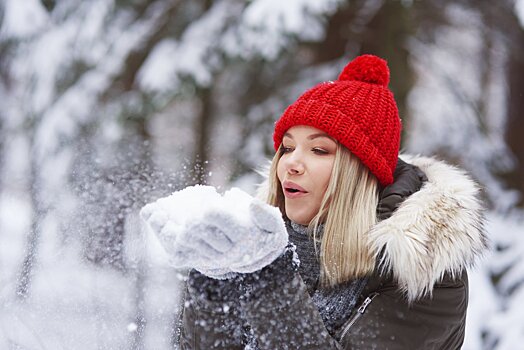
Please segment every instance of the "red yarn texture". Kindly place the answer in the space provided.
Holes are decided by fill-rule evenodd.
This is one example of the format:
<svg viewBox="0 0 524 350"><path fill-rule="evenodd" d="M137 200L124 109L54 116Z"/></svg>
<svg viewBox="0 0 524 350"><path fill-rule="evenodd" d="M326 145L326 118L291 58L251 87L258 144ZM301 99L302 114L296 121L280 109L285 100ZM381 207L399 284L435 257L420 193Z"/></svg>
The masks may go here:
<svg viewBox="0 0 524 350"><path fill-rule="evenodd" d="M288 107L276 123L273 137L275 150L278 150L285 132L290 128L297 125L308 125L324 131L337 140L362 161L378 179L383 186L393 183L393 175L397 162L400 144L401 122L398 113L398 109L392 94L387 85L389 81L389 71L386 61L373 55L363 55L356 58L347 65L341 73L338 81L321 83L307 91Z"/></svg>
<svg viewBox="0 0 524 350"><path fill-rule="evenodd" d="M352 61L348 63L339 76L337 80L353 80L387 86L389 82L390 76L389 70L386 61L376 56L367 54L359 56Z"/></svg>

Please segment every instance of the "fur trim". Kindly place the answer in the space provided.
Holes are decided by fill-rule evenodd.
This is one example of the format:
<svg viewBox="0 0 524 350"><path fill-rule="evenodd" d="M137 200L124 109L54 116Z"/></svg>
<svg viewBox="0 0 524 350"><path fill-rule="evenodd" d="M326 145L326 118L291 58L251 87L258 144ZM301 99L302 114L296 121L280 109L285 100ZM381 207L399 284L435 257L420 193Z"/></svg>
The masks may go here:
<svg viewBox="0 0 524 350"><path fill-rule="evenodd" d="M480 189L476 184L464 171L431 158L406 156L400 156L405 161L419 167L426 175L428 180L419 191L407 198L389 218L378 223L369 233L369 246L379 261L379 265L383 272L391 272L410 302L431 293L435 283L441 280L446 272L456 277L466 268L474 263L488 247L488 241L483 230L483 210L479 195Z"/></svg>

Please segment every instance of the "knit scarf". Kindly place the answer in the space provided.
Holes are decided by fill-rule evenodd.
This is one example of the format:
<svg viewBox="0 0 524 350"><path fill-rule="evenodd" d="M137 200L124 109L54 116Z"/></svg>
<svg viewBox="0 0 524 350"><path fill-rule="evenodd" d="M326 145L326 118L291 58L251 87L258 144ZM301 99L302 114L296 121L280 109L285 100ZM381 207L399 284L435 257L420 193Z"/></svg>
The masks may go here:
<svg viewBox="0 0 524 350"><path fill-rule="evenodd" d="M339 329L349 318L356 305L358 299L367 282L367 278L361 278L349 281L331 288L320 286L319 280L320 274L320 265L319 258L315 249L315 243L308 231L308 227L289 221L287 225L289 235L289 239L296 247L296 251L300 261L299 272L303 280L307 287L308 292L316 306L329 333L334 337ZM323 225L320 225L318 234L320 239L323 232ZM320 245L318 241L317 246L317 251L319 251Z"/></svg>

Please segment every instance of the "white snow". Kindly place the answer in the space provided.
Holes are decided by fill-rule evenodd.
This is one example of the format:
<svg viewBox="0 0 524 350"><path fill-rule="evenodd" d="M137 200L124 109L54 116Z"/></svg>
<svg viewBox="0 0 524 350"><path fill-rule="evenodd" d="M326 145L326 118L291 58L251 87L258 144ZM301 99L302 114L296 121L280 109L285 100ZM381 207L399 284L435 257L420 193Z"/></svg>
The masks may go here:
<svg viewBox="0 0 524 350"><path fill-rule="evenodd" d="M282 33L289 33L297 35L301 37L302 35L309 36L308 27L311 28L308 15L315 14L329 14L335 11L341 2L340 0L321 1L313 0L289 0L284 2L280 0L261 0L253 1L246 9L244 15L244 22L248 27L261 28L275 35ZM312 27L319 27L314 25Z"/></svg>
<svg viewBox="0 0 524 350"><path fill-rule="evenodd" d="M19 274L28 232L30 213L24 202L4 195L0 202L0 227L2 234L0 242L0 282L0 349L75 349L80 350L103 349L111 350L131 347L129 334L135 331L138 327L134 319L137 310L136 299L137 289L136 280L138 272L144 275L145 281L140 292L144 295L143 311L148 323L143 340L146 349L169 349L170 324L177 313L180 291L180 276L175 275L171 268L167 269L148 261L142 261L143 271L130 269L124 274L115 270L95 266L85 261L78 241L69 241L66 246L56 227L58 218L49 217L43 228L43 236L39 243L40 248L29 297L25 300L19 300L15 294L16 280Z"/></svg>
<svg viewBox="0 0 524 350"><path fill-rule="evenodd" d="M166 251L152 252L152 255L167 257L171 265L178 268L219 269L224 273L243 271L244 266L251 265L273 252L272 259L276 258L287 243L287 232L279 209L263 203L238 188L233 188L220 195L213 186L196 185L188 187L147 205L139 212L149 231L148 239L158 238L160 245L153 241L150 246L153 250L161 247ZM232 244L227 253L213 259L211 267L208 252L202 250L202 246L189 257L184 255L185 250L195 248L202 238L211 244L220 244L220 235L214 235L210 228L214 227L224 231L228 237L228 244ZM256 226L264 225L263 232ZM264 262L267 264L273 260Z"/></svg>
<svg viewBox="0 0 524 350"><path fill-rule="evenodd" d="M136 323L132 322L133 323L130 323L127 327L128 332L134 332L138 329L138 325Z"/></svg>
<svg viewBox="0 0 524 350"><path fill-rule="evenodd" d="M519 19L521 26L524 27L524 0L516 0L515 3L515 10L516 14Z"/></svg>
<svg viewBox="0 0 524 350"><path fill-rule="evenodd" d="M197 20L193 22L185 32L179 42L172 40L165 40L157 45L139 73L139 85L148 90L177 87L179 77L190 76L201 86L207 86L211 85L213 73L220 65L220 58L216 53L220 51L220 36L230 18L241 9L232 2L223 1L215 3L207 13Z"/></svg>
<svg viewBox="0 0 524 350"><path fill-rule="evenodd" d="M139 85L143 87L145 90L152 91L157 90L159 91L171 88L178 85L178 79L176 65L172 63L177 54L177 44L175 40L167 39L157 44L140 70L138 76Z"/></svg>
<svg viewBox="0 0 524 350"><path fill-rule="evenodd" d="M247 58L260 55L270 60L275 59L286 46L293 36L306 40L317 41L323 38L325 33L323 18L336 10L343 1L337 0L318 1L312 0L291 0L287 1L271 0L258 0L250 3L241 15L239 26L226 32L222 39L224 49L229 55Z"/></svg>
<svg viewBox="0 0 524 350"><path fill-rule="evenodd" d="M45 26L48 20L48 15L41 2L37 0L26 0L22 1L18 0L4 0L5 11L2 26L0 29L0 34L10 38L24 38L35 34Z"/></svg>

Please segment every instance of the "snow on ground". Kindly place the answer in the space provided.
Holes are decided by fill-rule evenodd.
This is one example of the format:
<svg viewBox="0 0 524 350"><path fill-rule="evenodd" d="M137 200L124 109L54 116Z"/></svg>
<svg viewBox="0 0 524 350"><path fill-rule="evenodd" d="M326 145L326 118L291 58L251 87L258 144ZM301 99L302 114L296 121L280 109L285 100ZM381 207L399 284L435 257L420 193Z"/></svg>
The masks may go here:
<svg viewBox="0 0 524 350"><path fill-rule="evenodd" d="M81 247L75 242L63 243L55 222L46 223L39 246L41 253L35 266L30 295L25 301L16 296L16 283L25 251L29 212L24 200L4 195L0 201L0 349L9 349L106 350L131 348L138 330L136 321L138 288L144 289L143 310L146 322L142 341L145 349L170 349L171 327L177 314L183 275L166 266L152 260L145 260L141 268L144 278L141 287L137 287L137 266L123 273L113 269L94 266L82 259Z"/></svg>

